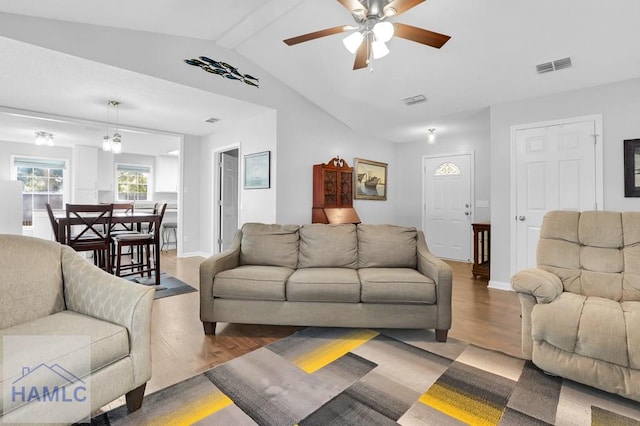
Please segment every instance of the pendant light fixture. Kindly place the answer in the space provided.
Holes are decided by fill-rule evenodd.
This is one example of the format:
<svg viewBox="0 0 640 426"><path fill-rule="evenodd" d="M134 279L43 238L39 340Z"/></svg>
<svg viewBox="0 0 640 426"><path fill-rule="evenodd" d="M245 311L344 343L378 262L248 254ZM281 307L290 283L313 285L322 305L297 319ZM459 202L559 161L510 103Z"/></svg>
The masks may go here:
<svg viewBox="0 0 640 426"><path fill-rule="evenodd" d="M118 109L121 103L117 101L107 101L107 134L103 138L102 147L103 151L113 152L115 154L121 153L122 147L121 135L118 130ZM115 130L113 136L110 136L109 132L110 118L110 110L112 107L115 108Z"/></svg>

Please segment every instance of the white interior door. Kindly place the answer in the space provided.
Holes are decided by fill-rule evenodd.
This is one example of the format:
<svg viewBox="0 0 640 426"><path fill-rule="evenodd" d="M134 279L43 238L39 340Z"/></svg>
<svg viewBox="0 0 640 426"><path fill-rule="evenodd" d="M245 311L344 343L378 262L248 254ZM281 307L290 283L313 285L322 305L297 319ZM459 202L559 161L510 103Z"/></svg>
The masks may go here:
<svg viewBox="0 0 640 426"><path fill-rule="evenodd" d="M465 153L436 157L428 157L424 159L425 216L424 225L424 231L429 248L437 257L468 262L471 258L472 186L472 154Z"/></svg>
<svg viewBox="0 0 640 426"><path fill-rule="evenodd" d="M515 163L516 203L516 271L536 266L536 252L542 220L546 212L553 210L569 210L580 211L597 209L600 201L598 193L602 183L598 182L596 138L596 121L592 119L584 121L569 121L559 124L516 130L515 135Z"/></svg>
<svg viewBox="0 0 640 426"><path fill-rule="evenodd" d="M229 247L238 228L238 184L239 180L238 173L238 149L230 151L224 152L220 154L221 165L220 170L220 190L219 211L219 244L218 248L221 252Z"/></svg>

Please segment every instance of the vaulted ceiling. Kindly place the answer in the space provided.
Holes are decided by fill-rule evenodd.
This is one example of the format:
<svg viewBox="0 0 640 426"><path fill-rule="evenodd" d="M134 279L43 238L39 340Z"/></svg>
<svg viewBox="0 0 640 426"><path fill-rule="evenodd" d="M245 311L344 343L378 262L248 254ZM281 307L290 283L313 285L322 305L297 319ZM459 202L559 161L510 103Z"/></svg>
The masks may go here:
<svg viewBox="0 0 640 426"><path fill-rule="evenodd" d="M547 0L525 1L501 0L427 0L392 20L450 35L452 39L439 50L399 38L392 39L388 44L391 53L365 69L352 71L354 58L341 43L346 34L329 36L294 46L284 45L283 39L326 28L355 23L349 12L336 0L238 0L225 2L205 0L115 0L108 2L88 2L84 0L2 0L0 12L167 34L206 40L241 54L353 129L394 142L409 142L424 139L427 129L434 127L446 133L445 116L481 109L494 104L640 77L640 24L640 2L629 0ZM76 64L88 72L72 75L84 87L91 87L98 71L104 84L129 85L143 103L145 98L155 114L133 123L142 127L184 132L184 128L194 129L189 113L197 114L201 124L202 109L198 110L198 101L213 95L130 74L117 69L96 71L87 64ZM57 99L55 84L45 90L49 99L35 97L29 103L18 98L11 86L29 88L28 75L12 75L6 70L0 85L1 105L51 112L51 99ZM0 55L15 54L22 48L31 53L55 56L52 60L63 70L65 62L79 60L0 39ZM536 64L571 57L573 67L541 75L536 72ZM172 101L182 96L196 100L180 114L167 114L174 110ZM413 95L425 95L426 102L407 107L402 100ZM230 112L249 105L220 97L231 105ZM210 129L199 124L194 133L206 134ZM61 71L52 73L59 78L70 78ZM79 110L74 116L87 120Z"/></svg>

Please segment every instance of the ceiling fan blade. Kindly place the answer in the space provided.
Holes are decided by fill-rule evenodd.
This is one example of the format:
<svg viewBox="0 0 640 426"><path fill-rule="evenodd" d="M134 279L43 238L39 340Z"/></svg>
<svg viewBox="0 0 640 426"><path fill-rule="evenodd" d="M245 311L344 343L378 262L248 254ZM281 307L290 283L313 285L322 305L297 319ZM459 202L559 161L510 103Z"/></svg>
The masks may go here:
<svg viewBox="0 0 640 426"><path fill-rule="evenodd" d="M434 32L405 24L397 23L393 23L395 31L394 32L394 36L395 36L409 40L437 48L441 48L451 37L446 35Z"/></svg>
<svg viewBox="0 0 640 426"><path fill-rule="evenodd" d="M286 44L290 46L323 37L348 31L354 28L350 26L338 26L314 32L283 40Z"/></svg>
<svg viewBox="0 0 640 426"><path fill-rule="evenodd" d="M401 14L412 8L425 1L426 0L393 0L384 7L385 15L390 16L396 16ZM392 8L396 13L391 13L387 12Z"/></svg>
<svg viewBox="0 0 640 426"><path fill-rule="evenodd" d="M367 9L357 0L337 0L340 4L351 12L352 12L359 9L364 10L364 15L366 16Z"/></svg>
<svg viewBox="0 0 640 426"><path fill-rule="evenodd" d="M364 68L368 67L368 63L370 48L370 41L367 37L361 44L357 50L353 70Z"/></svg>

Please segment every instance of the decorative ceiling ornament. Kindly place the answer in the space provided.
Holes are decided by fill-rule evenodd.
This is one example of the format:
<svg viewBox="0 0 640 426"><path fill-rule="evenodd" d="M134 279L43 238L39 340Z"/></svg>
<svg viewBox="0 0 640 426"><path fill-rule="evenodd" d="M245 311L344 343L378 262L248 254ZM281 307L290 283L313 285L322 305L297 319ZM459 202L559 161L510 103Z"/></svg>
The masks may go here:
<svg viewBox="0 0 640 426"><path fill-rule="evenodd" d="M439 49L449 40L450 36L405 24L387 21L387 19L396 17L410 9L424 2L426 0L338 0L338 2L350 12L357 25L353 26L346 25L333 27L283 40L289 46L323 37L348 31L356 30L342 41L349 52L356 54L353 70L369 67L371 72L373 60L386 56L390 52L385 43L395 37L402 38Z"/></svg>
<svg viewBox="0 0 640 426"><path fill-rule="evenodd" d="M220 62L209 58L205 56L200 56L199 59L185 59L184 62L190 65L199 67L205 71L231 80L243 81L245 84L259 88L259 79L251 75L242 73L236 68L224 62Z"/></svg>

